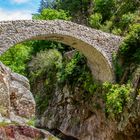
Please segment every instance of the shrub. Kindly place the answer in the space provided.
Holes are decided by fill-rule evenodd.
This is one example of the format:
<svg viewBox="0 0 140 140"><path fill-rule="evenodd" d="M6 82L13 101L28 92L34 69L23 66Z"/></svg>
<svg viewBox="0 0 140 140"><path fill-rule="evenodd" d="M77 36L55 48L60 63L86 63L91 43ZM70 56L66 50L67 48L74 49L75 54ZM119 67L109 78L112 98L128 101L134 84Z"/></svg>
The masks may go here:
<svg viewBox="0 0 140 140"><path fill-rule="evenodd" d="M30 72L31 72L33 76L34 74L34 78L38 76L41 76L41 74L51 71L54 69L58 69L61 68L62 64L62 57L61 53L54 49L49 49L51 50L40 51L40 52L36 54L36 56L32 58L32 60L29 65Z"/></svg>
<svg viewBox="0 0 140 140"><path fill-rule="evenodd" d="M112 31L113 34L117 35L121 35L122 32L121 29L117 28L114 28Z"/></svg>
<svg viewBox="0 0 140 140"><path fill-rule="evenodd" d="M46 9L43 9L40 14L35 14L33 17L33 19L42 20L52 20L56 19L69 20L72 18L68 16L68 13L63 10L57 10L49 8Z"/></svg>
<svg viewBox="0 0 140 140"><path fill-rule="evenodd" d="M106 111L110 116L113 116L118 114L122 112L123 111L123 107L126 105L128 105L131 100L131 93L133 90L130 84L123 85L115 84L105 83L104 82L103 87L105 94Z"/></svg>
<svg viewBox="0 0 140 140"><path fill-rule="evenodd" d="M113 0L95 0L95 11L99 13L101 13L103 21L108 20L112 15L115 9L115 1Z"/></svg>
<svg viewBox="0 0 140 140"><path fill-rule="evenodd" d="M26 62L29 61L31 54L31 50L33 50L29 47L31 46L27 46L23 44L19 44L11 48L5 53L0 57L0 61L2 61L6 66L10 67L13 71L26 76L27 75L26 70Z"/></svg>
<svg viewBox="0 0 140 140"><path fill-rule="evenodd" d="M128 34L123 42L120 47L119 52L122 56L124 58L124 62L129 64L134 63L136 64L140 62L140 44L139 46L140 42L140 24L136 24L132 26L131 25L130 33Z"/></svg>
<svg viewBox="0 0 140 140"><path fill-rule="evenodd" d="M113 22L111 21L107 21L103 24L102 24L100 29L105 32L111 32L112 26L113 26Z"/></svg>
<svg viewBox="0 0 140 140"><path fill-rule="evenodd" d="M30 75L29 74L32 90L33 94L34 92L36 102L37 110L38 115L41 115L46 109L49 103L50 98L51 98L53 93L54 93L56 86L57 78L56 74L62 66L62 57L61 53L54 49L50 49L50 50L41 51L36 54L37 55L33 57L29 65L29 69Z"/></svg>
<svg viewBox="0 0 140 140"><path fill-rule="evenodd" d="M91 15L89 19L89 23L91 27L99 29L101 25L102 17L103 16L99 13L94 13L96 14Z"/></svg>
<svg viewBox="0 0 140 140"><path fill-rule="evenodd" d="M66 60L63 62L63 66L59 73L58 74L58 80L61 84L62 81L62 83L68 81L70 84L70 82L73 83L76 81L77 81L78 76L80 76L83 71L82 67L83 65L83 63L84 65L86 61L85 57L81 54L82 53L76 52L71 60L66 61L68 60Z"/></svg>

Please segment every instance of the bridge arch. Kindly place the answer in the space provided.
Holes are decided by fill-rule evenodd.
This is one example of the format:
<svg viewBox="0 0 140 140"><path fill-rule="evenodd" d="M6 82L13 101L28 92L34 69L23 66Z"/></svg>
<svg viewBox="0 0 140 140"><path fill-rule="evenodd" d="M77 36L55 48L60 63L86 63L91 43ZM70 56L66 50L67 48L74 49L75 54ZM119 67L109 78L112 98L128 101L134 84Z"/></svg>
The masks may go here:
<svg viewBox="0 0 140 140"><path fill-rule="evenodd" d="M113 52L117 52L120 42L121 44L122 39L121 37L106 33L103 32L98 30L93 29L67 21L57 20L51 21L29 20L19 20L15 21L6 21L0 22L0 55L2 54L11 47L16 44L29 40L51 40L63 43L75 48L84 54L87 58L90 65L90 67L95 78L100 81L105 82L103 81L108 81L112 82L115 80L112 62L112 54Z"/></svg>

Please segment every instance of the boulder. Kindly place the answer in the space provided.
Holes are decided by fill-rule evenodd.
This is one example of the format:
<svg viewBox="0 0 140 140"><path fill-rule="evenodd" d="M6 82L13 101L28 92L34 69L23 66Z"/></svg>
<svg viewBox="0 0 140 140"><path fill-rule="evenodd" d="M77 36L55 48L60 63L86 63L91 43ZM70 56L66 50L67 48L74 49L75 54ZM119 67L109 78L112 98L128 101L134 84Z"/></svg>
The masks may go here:
<svg viewBox="0 0 140 140"><path fill-rule="evenodd" d="M0 62L0 111L1 117L3 117L13 121L16 121L23 124L24 121L22 120L27 120L32 118L35 117L35 101L33 96L31 92L30 91L30 87L28 79L25 77L16 73L12 72L10 69ZM23 121L20 121L21 120Z"/></svg>

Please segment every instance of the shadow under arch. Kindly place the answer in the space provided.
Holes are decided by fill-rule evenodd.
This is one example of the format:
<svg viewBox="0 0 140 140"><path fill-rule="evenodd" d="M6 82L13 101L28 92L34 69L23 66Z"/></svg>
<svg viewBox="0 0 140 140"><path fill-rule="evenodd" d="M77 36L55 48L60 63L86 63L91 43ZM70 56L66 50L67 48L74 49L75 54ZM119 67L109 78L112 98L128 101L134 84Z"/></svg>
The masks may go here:
<svg viewBox="0 0 140 140"><path fill-rule="evenodd" d="M93 29L67 21L57 20L51 21L29 20L18 20L16 21L8 21L0 22L0 54L4 53L7 50L14 45L28 40L50 40L60 42L68 45L76 49L85 55L88 60L92 73L96 79L102 82L108 81L110 82L114 82L115 78L113 69L112 58L112 53L117 51L122 40L122 38L118 36L114 36L114 35L102 32L98 30Z"/></svg>

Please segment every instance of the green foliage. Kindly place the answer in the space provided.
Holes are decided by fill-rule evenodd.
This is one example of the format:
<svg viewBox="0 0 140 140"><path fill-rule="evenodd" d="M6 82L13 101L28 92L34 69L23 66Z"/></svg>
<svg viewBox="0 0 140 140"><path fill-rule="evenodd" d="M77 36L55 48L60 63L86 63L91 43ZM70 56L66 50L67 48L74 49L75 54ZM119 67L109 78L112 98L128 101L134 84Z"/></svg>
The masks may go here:
<svg viewBox="0 0 140 140"><path fill-rule="evenodd" d="M40 14L36 14L31 18L38 20L52 20L57 19L68 20L72 19L68 16L68 12L64 12L66 11L59 9L61 10L57 10L48 8L49 9L43 9Z"/></svg>
<svg viewBox="0 0 140 140"><path fill-rule="evenodd" d="M67 81L72 82L72 81L74 82L75 80L82 71L81 67L85 62L85 57L81 54L78 52L76 52L73 57L70 61L65 61L63 64L63 66L61 70L58 74L58 80L59 82L63 82Z"/></svg>
<svg viewBox="0 0 140 140"><path fill-rule="evenodd" d="M95 82L90 70L89 69L87 65L87 61L85 57L80 53L79 52L75 52L75 53L71 59L67 61L68 60L63 61L63 66L61 70L57 72L58 82L59 84L63 84L63 85L67 84L71 86L72 87L72 91L75 87L78 87L83 90L82 91L83 95L80 96L85 100L89 99L92 95L93 96L96 91L100 86L99 84Z"/></svg>
<svg viewBox="0 0 140 140"><path fill-rule="evenodd" d="M88 18L89 18L92 13L93 15L93 9L94 1L92 0L57 0L56 5L56 9L63 9L64 11L68 11L71 17L72 17L72 21L76 22L82 24L80 23L88 25Z"/></svg>
<svg viewBox="0 0 140 140"><path fill-rule="evenodd" d="M42 51L51 49L55 49L59 51L63 54L68 51L71 50L71 47L68 46L57 42L44 40L39 40L35 41L32 41L31 45L32 49L32 54L35 55L39 52Z"/></svg>
<svg viewBox="0 0 140 140"><path fill-rule="evenodd" d="M10 67L13 71L21 74L26 75L26 63L30 58L31 49L30 47L23 44L19 44L11 48L5 53L0 57L0 61L2 61L5 65Z"/></svg>
<svg viewBox="0 0 140 140"><path fill-rule="evenodd" d="M59 52L55 49L48 49L50 50L41 51L36 54L37 55L33 57L29 64L29 76L31 84L32 89L33 93L34 91L35 97L37 108L37 113L41 115L46 109L49 103L51 96L54 92L56 87L57 77L57 73L62 66L62 56L60 52Z"/></svg>
<svg viewBox="0 0 140 140"><path fill-rule="evenodd" d="M112 16L115 9L115 0L95 0L95 10L97 13L101 13L103 20L104 21L108 19Z"/></svg>
<svg viewBox="0 0 140 140"><path fill-rule="evenodd" d="M124 58L124 62L128 64L134 63L139 64L140 62L140 45L139 47L140 41L140 24L136 24L132 26L131 29L130 33L128 34L123 42L120 47L120 50L119 51L123 58Z"/></svg>
<svg viewBox="0 0 140 140"><path fill-rule="evenodd" d="M133 24L135 25L131 26L129 34L126 36L124 40L120 46L118 53L113 56L113 62L115 67L115 71L116 77L117 82L124 83L131 79L132 78L132 74L135 69L140 63L140 46L139 48L140 40L140 25L138 24Z"/></svg>
<svg viewBox="0 0 140 140"><path fill-rule="evenodd" d="M140 3L139 1L131 0L124 0L120 1L116 0L95 0L94 11L94 13L98 13L101 14L102 18L100 28L98 28L104 31L111 32L114 34L119 35L126 35L129 31L129 26L133 24L138 22L139 20L139 11ZM91 27L93 27L92 25Z"/></svg>
<svg viewBox="0 0 140 140"><path fill-rule="evenodd" d="M40 53L37 53L35 57L32 58L32 60L29 65L30 68L29 68L32 75L35 75L33 76L34 78L40 76L45 73L51 71L55 69L58 69L62 67L61 62L62 64L62 57L61 53L54 49L52 50L40 51Z"/></svg>
<svg viewBox="0 0 140 140"><path fill-rule="evenodd" d="M35 118L32 118L25 123L30 126L35 126Z"/></svg>
<svg viewBox="0 0 140 140"><path fill-rule="evenodd" d="M91 27L99 29L100 28L102 19L102 15L100 13L96 13L92 15L91 15L89 19L89 22Z"/></svg>
<svg viewBox="0 0 140 140"><path fill-rule="evenodd" d="M114 27L112 27L112 33L116 34L117 35L125 35L129 30L130 24L131 26L134 22L137 16L136 14L128 12L128 13L125 14L120 16L119 18L117 17L113 16L115 17L112 18L113 24L114 22ZM118 20L116 23L117 18L118 18Z"/></svg>
<svg viewBox="0 0 140 140"><path fill-rule="evenodd" d="M131 97L131 93L133 90L130 84L122 85L116 84L104 83L103 86L103 88L105 92L105 97L106 101L105 99L106 105L106 111L109 115L113 117L113 116L118 114L122 112L124 107L125 106L129 104L129 101L130 103L132 99Z"/></svg>
<svg viewBox="0 0 140 140"><path fill-rule="evenodd" d="M108 21L108 20L103 24L102 24L100 29L105 32L111 32L112 26L113 26L113 22L112 21Z"/></svg>
<svg viewBox="0 0 140 140"><path fill-rule="evenodd" d="M47 108L49 104L50 96L48 92L47 91L45 96L44 94L46 93L43 92L41 93L37 93L35 96L36 106L36 110L38 114L39 115L43 114Z"/></svg>
<svg viewBox="0 0 140 140"><path fill-rule="evenodd" d="M114 69L115 71L116 81L119 82L123 74L124 70L121 64L120 64L118 55L117 55L115 52L112 56L114 68L116 69Z"/></svg>
<svg viewBox="0 0 140 140"><path fill-rule="evenodd" d="M140 5L140 1L138 0L126 0L118 1L116 0L116 5L117 9L115 13L117 16L120 16L130 12L132 13L133 11L133 13L137 10L139 9Z"/></svg>
<svg viewBox="0 0 140 140"><path fill-rule="evenodd" d="M80 78L82 78L79 80L83 81L83 83L82 87L85 92L86 92L86 96L90 95L89 96L89 97L93 96L98 88L100 87L100 83L99 85L98 83L94 81L94 78L90 71L86 70L81 76Z"/></svg>
<svg viewBox="0 0 140 140"><path fill-rule="evenodd" d="M135 15L131 13L129 13L122 15L122 17L120 23L119 22L120 26L118 27L121 27L123 29L129 26L129 24L131 24L134 20L135 19Z"/></svg>
<svg viewBox="0 0 140 140"><path fill-rule="evenodd" d="M59 0L57 3L57 8L61 8L65 10L66 11L70 11L71 15L76 12L80 10L81 10L81 5L82 7L81 2L80 0L74 0L68 1L70 0L64 0L66 1Z"/></svg>
<svg viewBox="0 0 140 140"><path fill-rule="evenodd" d="M71 15L74 15L77 11L78 13L81 12L84 14L86 14L83 12L86 12L88 8L91 8L87 6L89 6L89 3L93 2L91 1L93 0L88 1L90 0L82 0L84 1L78 0L74 0L68 1L70 0L66 0L62 1L64 0L59 0L57 3L57 8L60 9L58 8L63 9L66 11L69 11Z"/></svg>
<svg viewBox="0 0 140 140"><path fill-rule="evenodd" d="M112 31L113 34L117 35L121 35L122 31L120 28L114 28Z"/></svg>

